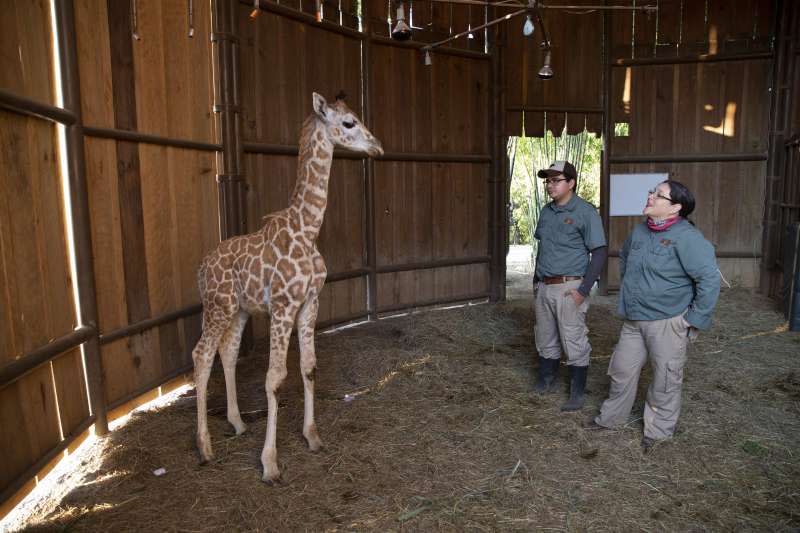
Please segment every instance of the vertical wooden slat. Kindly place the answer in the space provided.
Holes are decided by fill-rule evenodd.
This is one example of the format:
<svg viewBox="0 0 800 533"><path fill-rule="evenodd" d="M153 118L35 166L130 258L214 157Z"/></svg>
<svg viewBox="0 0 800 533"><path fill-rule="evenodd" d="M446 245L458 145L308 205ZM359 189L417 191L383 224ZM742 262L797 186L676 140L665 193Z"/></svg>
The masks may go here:
<svg viewBox="0 0 800 533"><path fill-rule="evenodd" d="M3 14L0 20L0 88L9 90L21 96L52 105L54 101L55 93L50 73L50 64L49 60L52 41L50 27L50 12L48 0L8 0L2 4Z"/></svg>

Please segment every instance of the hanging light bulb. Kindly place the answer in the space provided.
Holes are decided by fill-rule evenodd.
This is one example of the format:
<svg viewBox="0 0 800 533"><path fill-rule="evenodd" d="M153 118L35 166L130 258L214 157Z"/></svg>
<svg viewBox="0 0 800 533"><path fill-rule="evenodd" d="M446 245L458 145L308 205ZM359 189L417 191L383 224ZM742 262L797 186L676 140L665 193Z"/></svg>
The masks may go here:
<svg viewBox="0 0 800 533"><path fill-rule="evenodd" d="M429 50L425 50L424 61L425 66L430 66L432 65L432 61L431 57L430 52Z"/></svg>
<svg viewBox="0 0 800 533"><path fill-rule="evenodd" d="M472 32L471 28L471 24L468 24L468 32L469 32L467 36L468 39L473 39L475 38L473 33Z"/></svg>
<svg viewBox="0 0 800 533"><path fill-rule="evenodd" d="M551 52L549 46L545 51L544 63L542 67L538 73L539 78L543 80L548 80L554 77L554 73L551 67Z"/></svg>
<svg viewBox="0 0 800 533"><path fill-rule="evenodd" d="M533 35L535 30L535 27L533 22L531 13L526 14L526 20L523 27L523 36L529 37Z"/></svg>
<svg viewBox="0 0 800 533"><path fill-rule="evenodd" d="M395 27L392 31L391 36L394 40L403 41L410 39L412 35L411 29L404 20L404 7L403 2L399 2L397 7L396 18L397 22Z"/></svg>

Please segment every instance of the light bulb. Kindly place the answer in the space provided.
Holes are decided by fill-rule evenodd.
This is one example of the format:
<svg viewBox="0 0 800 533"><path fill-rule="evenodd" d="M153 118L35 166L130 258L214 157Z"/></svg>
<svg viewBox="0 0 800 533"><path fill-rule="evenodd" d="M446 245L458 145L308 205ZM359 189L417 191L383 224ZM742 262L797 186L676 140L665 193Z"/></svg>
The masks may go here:
<svg viewBox="0 0 800 533"><path fill-rule="evenodd" d="M545 53L544 63L542 67L538 73L538 77L543 80L547 80L553 78L554 73L551 67L551 53L549 49Z"/></svg>
<svg viewBox="0 0 800 533"><path fill-rule="evenodd" d="M401 41L409 40L412 35L411 29L405 21L404 18L404 9L402 1L398 6L396 19L397 21L395 28L391 31L391 37L396 40Z"/></svg>
<svg viewBox="0 0 800 533"><path fill-rule="evenodd" d="M526 21L523 28L523 32L524 36L528 37L534 35L535 27L532 20L531 14L527 14Z"/></svg>
<svg viewBox="0 0 800 533"><path fill-rule="evenodd" d="M430 66L432 65L432 61L429 50L426 50L425 53L424 59L424 63L426 66Z"/></svg>
<svg viewBox="0 0 800 533"><path fill-rule="evenodd" d="M475 38L473 33L472 32L471 28L471 24L468 24L468 32L469 32L467 36L468 39L473 39Z"/></svg>

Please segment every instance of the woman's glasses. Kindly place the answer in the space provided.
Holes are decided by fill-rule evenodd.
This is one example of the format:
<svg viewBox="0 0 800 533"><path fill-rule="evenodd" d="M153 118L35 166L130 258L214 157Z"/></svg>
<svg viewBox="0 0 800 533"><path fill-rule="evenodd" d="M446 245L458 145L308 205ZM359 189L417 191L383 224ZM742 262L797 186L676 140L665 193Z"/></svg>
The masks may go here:
<svg viewBox="0 0 800 533"><path fill-rule="evenodd" d="M670 198L661 194L659 190L655 189L648 190L648 194L654 196L654 197L664 199L668 201L672 204L676 203Z"/></svg>

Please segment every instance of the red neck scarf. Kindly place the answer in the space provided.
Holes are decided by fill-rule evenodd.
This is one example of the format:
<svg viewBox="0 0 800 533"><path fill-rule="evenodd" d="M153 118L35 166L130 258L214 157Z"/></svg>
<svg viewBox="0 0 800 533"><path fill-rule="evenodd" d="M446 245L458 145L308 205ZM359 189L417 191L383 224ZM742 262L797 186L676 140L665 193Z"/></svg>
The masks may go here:
<svg viewBox="0 0 800 533"><path fill-rule="evenodd" d="M681 217L676 215L670 218L664 220L660 222L656 222L652 219L648 217L647 222L648 228L652 231L658 232L663 231L667 229L679 221L680 221Z"/></svg>

